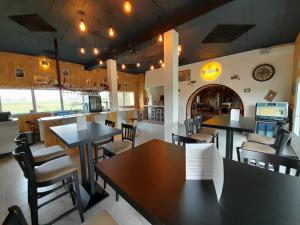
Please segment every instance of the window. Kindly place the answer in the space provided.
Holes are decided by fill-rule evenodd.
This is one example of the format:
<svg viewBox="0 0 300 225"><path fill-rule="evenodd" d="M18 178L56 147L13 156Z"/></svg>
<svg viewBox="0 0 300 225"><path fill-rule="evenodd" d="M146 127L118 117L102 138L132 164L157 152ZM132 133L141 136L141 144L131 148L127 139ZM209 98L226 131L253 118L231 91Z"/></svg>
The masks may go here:
<svg viewBox="0 0 300 225"><path fill-rule="evenodd" d="M296 84L295 101L295 105L294 120L293 131L296 135L300 136L299 133L300 135L300 80L299 78Z"/></svg>
<svg viewBox="0 0 300 225"><path fill-rule="evenodd" d="M64 108L64 110L73 110L71 111L78 110L82 110L83 108L83 97L80 92L67 92L63 91L62 93Z"/></svg>
<svg viewBox="0 0 300 225"><path fill-rule="evenodd" d="M57 111L61 110L61 106L60 95L59 90L34 90L34 93L36 101L36 106L37 112L42 112Z"/></svg>
<svg viewBox="0 0 300 225"><path fill-rule="evenodd" d="M134 96L134 92L118 92L118 105L121 106L134 106L135 104Z"/></svg>
<svg viewBox="0 0 300 225"><path fill-rule="evenodd" d="M102 91L104 92L100 92L100 94L102 102L102 110L105 111L110 108L109 96L109 92L107 91Z"/></svg>
<svg viewBox="0 0 300 225"><path fill-rule="evenodd" d="M33 109L32 99L31 90L25 90L5 89L0 89L0 97L1 107L3 112L8 111L9 111L13 114L17 114L28 113Z"/></svg>

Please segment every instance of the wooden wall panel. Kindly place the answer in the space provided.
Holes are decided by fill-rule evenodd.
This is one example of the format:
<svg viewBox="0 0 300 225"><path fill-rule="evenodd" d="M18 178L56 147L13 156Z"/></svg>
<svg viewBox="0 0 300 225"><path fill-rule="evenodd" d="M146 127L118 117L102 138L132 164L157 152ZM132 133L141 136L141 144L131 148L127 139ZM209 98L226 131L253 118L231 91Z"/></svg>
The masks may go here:
<svg viewBox="0 0 300 225"><path fill-rule="evenodd" d="M30 124L36 124L36 120L42 117L46 117L51 116L51 113L37 113L35 114L29 114L19 115L18 117L18 121L19 131L22 132L31 131L32 129L31 130Z"/></svg>

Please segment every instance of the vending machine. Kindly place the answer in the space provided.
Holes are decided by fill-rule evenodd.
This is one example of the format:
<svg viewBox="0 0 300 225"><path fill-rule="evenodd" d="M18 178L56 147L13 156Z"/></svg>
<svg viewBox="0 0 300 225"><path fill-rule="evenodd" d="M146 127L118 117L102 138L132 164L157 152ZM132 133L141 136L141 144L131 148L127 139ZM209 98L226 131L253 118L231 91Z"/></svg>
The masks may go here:
<svg viewBox="0 0 300 225"><path fill-rule="evenodd" d="M289 107L288 102L275 102L273 103L257 103L256 106L256 133L263 135L265 135L271 137L275 137L275 135L277 128L280 123L288 123L288 111Z"/></svg>

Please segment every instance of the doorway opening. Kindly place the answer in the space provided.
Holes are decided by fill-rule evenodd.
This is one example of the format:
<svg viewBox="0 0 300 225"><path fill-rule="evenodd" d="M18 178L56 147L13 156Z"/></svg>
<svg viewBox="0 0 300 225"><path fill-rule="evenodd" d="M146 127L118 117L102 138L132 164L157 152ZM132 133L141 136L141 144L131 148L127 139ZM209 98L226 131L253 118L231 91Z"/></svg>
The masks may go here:
<svg viewBox="0 0 300 225"><path fill-rule="evenodd" d="M187 104L186 111L186 118L192 118L199 115L202 115L204 121L216 115L229 114L232 108L236 109L240 109L241 115L244 116L244 108L243 103L239 95L235 91L228 87L224 85L214 84L206 85L196 90L190 97Z"/></svg>

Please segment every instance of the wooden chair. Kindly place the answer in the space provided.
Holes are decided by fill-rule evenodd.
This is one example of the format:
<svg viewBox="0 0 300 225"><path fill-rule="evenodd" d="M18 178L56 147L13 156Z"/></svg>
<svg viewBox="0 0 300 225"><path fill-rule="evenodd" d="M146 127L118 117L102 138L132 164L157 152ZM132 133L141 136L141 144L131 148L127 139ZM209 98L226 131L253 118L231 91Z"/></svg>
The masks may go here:
<svg viewBox="0 0 300 225"><path fill-rule="evenodd" d="M14 205L8 208L9 213L6 217L2 225L28 225L28 224L23 214L21 209L18 206Z"/></svg>
<svg viewBox="0 0 300 225"><path fill-rule="evenodd" d="M30 208L32 225L39 225L38 213L38 209L67 194L70 194L73 202L74 207L55 218L46 224L51 224L55 223L75 210L78 209L80 217L82 223L84 220L83 213L79 188L79 183L78 179L77 168L68 156L67 156L52 160L39 166L35 167L34 164L33 158L30 151L29 152L24 144L18 146L13 153L13 155L19 164L24 174L28 181L28 201ZM62 188L66 188L68 190L38 205L38 200ZM48 187L46 191L41 191L38 189L44 187ZM55 184L55 185L51 190L51 186ZM73 186L74 184L75 192Z"/></svg>
<svg viewBox="0 0 300 225"><path fill-rule="evenodd" d="M199 133L203 133L208 134L213 136L213 140L212 141L213 143L216 142L216 146L218 150L219 146L219 134L217 129L213 128L206 127L202 127L202 116L200 115L198 116L197 116L193 118L196 128L196 132Z"/></svg>
<svg viewBox="0 0 300 225"><path fill-rule="evenodd" d="M273 145L268 146L270 145L261 144L253 142L243 142L241 146L242 147L237 147L237 149L241 149L239 148L246 150L256 151L269 154L277 155L281 154L290 139L292 134L287 130L283 128L280 128L278 131L277 136Z"/></svg>
<svg viewBox="0 0 300 225"><path fill-rule="evenodd" d="M295 176L299 176L300 172L300 161L296 159L286 157L277 155L269 154L261 152L252 151L241 149L237 149L238 161L244 163L252 165L269 170L272 169L277 172L279 172L280 166L284 166L285 168L285 174L290 174L292 168L296 170Z"/></svg>
<svg viewBox="0 0 300 225"><path fill-rule="evenodd" d="M49 161L62 157L67 155L63 148L58 145L47 147L35 151L31 151L29 144L25 141L27 140L23 138L22 135L20 135L14 139L15 144L18 146L22 144L25 144L28 151L30 151L33 157L34 165L37 166Z"/></svg>
<svg viewBox="0 0 300 225"><path fill-rule="evenodd" d="M178 135L172 134L172 143L177 145L179 146L183 146L184 148L186 144L191 143L203 143L203 141L194 139L191 138Z"/></svg>
<svg viewBox="0 0 300 225"><path fill-rule="evenodd" d="M120 141L116 141L108 143L103 145L104 157L105 160L106 158L106 156L111 157L129 150L134 148L135 144L136 130L136 126L131 125L122 123L121 125L122 135L122 140ZM118 202L119 197L118 193L116 191L116 199ZM106 184L104 181L104 188L106 188Z"/></svg>
<svg viewBox="0 0 300 225"><path fill-rule="evenodd" d="M193 120L194 119L188 119L184 121L185 128L186 132L186 136L190 138L202 141L204 143L211 143L213 139L213 136L208 134L202 133L197 133L195 129L195 124Z"/></svg>
<svg viewBox="0 0 300 225"><path fill-rule="evenodd" d="M103 154L102 156L99 156L99 151L103 149L103 145L110 142L113 142L114 138L115 137L111 137L111 138L102 139L97 141L92 142L93 147L94 145L95 156L94 163L96 164L98 163L100 158L103 158ZM115 122L110 120L105 120L105 125L111 127L115 127Z"/></svg>

